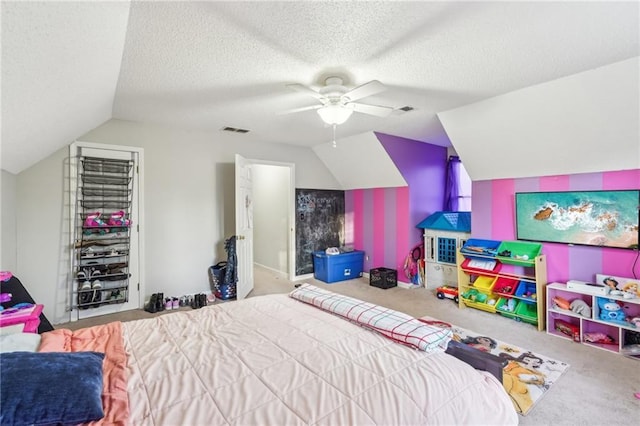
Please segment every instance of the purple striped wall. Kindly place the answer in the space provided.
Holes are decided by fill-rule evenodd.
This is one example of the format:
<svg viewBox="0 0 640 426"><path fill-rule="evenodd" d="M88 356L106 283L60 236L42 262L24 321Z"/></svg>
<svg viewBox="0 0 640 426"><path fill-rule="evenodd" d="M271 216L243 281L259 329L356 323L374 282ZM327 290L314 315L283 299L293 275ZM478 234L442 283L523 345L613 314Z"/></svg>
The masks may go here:
<svg viewBox="0 0 640 426"><path fill-rule="evenodd" d="M353 245L355 249L364 250L366 254L364 271L379 267L393 268L402 271L405 259L412 247L421 242L422 236L416 225L426 217L434 212L442 210L444 197L444 187L447 152L446 148L403 138L380 134L375 134L408 184L408 187L361 189L345 191L345 243ZM407 280L399 275L399 281Z"/></svg>
<svg viewBox="0 0 640 426"><path fill-rule="evenodd" d="M585 190L640 189L640 169L633 170L541 177L537 178L505 179L473 182L472 237L497 240L515 240L515 228L514 193L519 192ZM547 273L549 282L565 282L570 279L592 281L596 273L629 277L633 276L633 265L637 255L637 251L548 243L543 243L543 252L547 257ZM635 273L640 275L640 265L636 265Z"/></svg>

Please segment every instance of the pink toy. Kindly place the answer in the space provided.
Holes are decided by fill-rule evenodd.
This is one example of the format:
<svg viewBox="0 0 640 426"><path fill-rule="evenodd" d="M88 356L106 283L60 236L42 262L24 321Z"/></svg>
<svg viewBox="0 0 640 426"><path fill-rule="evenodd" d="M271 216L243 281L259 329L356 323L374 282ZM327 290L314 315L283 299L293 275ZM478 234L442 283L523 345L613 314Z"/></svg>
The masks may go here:
<svg viewBox="0 0 640 426"><path fill-rule="evenodd" d="M0 271L0 281L5 282L12 278L12 273L9 271Z"/></svg>
<svg viewBox="0 0 640 426"><path fill-rule="evenodd" d="M37 333L37 329L40 323L39 315L42 313L43 305L32 305L28 304L29 306L14 308L10 308L2 312L0 316L0 327L9 326L19 324L23 324L22 332L27 333Z"/></svg>
<svg viewBox="0 0 640 426"><path fill-rule="evenodd" d="M131 221L125 217L125 212L123 211L119 211L111 214L108 224L111 226L124 226L128 227L131 225Z"/></svg>
<svg viewBox="0 0 640 426"><path fill-rule="evenodd" d="M12 294L10 293L0 293L0 303L3 303L11 301L12 297Z"/></svg>
<svg viewBox="0 0 640 426"><path fill-rule="evenodd" d="M97 212L89 214L85 220L85 227L101 227L106 226L106 225L102 219L100 218L101 214L100 212Z"/></svg>

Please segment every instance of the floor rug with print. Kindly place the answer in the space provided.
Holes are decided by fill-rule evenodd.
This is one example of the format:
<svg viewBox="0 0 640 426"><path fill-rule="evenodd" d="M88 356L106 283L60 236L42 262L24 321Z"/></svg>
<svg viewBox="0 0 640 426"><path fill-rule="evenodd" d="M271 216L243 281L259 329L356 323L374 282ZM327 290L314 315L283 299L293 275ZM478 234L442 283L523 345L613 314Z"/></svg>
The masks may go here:
<svg viewBox="0 0 640 426"><path fill-rule="evenodd" d="M422 321L434 325L450 328L453 333L453 340L469 345L480 351L487 352L509 361L503 369L503 385L510 396L517 412L523 415L527 415L549 390L569 368L569 364L559 361L538 353L483 335L431 317L426 316L419 319Z"/></svg>

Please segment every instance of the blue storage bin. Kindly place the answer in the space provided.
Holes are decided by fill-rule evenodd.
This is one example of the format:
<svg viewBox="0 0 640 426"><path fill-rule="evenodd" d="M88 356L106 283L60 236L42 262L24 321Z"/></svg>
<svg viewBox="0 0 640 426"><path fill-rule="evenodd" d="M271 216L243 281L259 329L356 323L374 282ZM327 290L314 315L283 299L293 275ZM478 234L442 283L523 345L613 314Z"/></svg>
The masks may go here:
<svg viewBox="0 0 640 426"><path fill-rule="evenodd" d="M332 255L328 255L323 251L317 251L313 253L314 277L319 280L323 281L327 283L332 283L362 277L363 273L364 257L364 251L355 251Z"/></svg>
<svg viewBox="0 0 640 426"><path fill-rule="evenodd" d="M478 239L473 239L473 238L466 241L464 245L461 247L460 251L464 256L465 258L472 259L486 260L489 258L495 258L497 254L497 250L501 243L501 241Z"/></svg>
<svg viewBox="0 0 640 426"><path fill-rule="evenodd" d="M524 281L520 281L516 290L515 295L516 296L523 299L523 302L528 303L536 303L538 295L536 293L536 284L531 282ZM532 296L535 295L535 297Z"/></svg>

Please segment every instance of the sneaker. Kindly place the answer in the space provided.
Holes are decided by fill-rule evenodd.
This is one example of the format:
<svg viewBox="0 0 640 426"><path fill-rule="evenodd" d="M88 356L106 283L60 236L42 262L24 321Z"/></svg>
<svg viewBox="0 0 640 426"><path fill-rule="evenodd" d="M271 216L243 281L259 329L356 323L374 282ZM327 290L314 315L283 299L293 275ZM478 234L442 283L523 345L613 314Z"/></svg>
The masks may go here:
<svg viewBox="0 0 640 426"><path fill-rule="evenodd" d="M165 299L165 303L164 305L166 310L171 310L173 306L173 304L171 298L167 298Z"/></svg>
<svg viewBox="0 0 640 426"><path fill-rule="evenodd" d="M91 302L92 297L91 292L84 292L78 294L78 301L79 309L88 309Z"/></svg>
<svg viewBox="0 0 640 426"><path fill-rule="evenodd" d="M172 300L172 309L179 309L180 305L180 302L178 298L177 297L173 297Z"/></svg>
<svg viewBox="0 0 640 426"><path fill-rule="evenodd" d="M94 290L93 293L91 300L92 308L97 308L102 304L100 303L102 300L102 291L100 291Z"/></svg>
<svg viewBox="0 0 640 426"><path fill-rule="evenodd" d="M89 272L85 269L83 269L77 272L77 280L79 284L79 289L82 290L87 290L91 289L91 283L89 280Z"/></svg>
<svg viewBox="0 0 640 426"><path fill-rule="evenodd" d="M97 270L93 270L91 273L91 280L93 280L91 284L91 288L94 289L101 289L102 287L101 281L97 278L101 276L101 272Z"/></svg>

